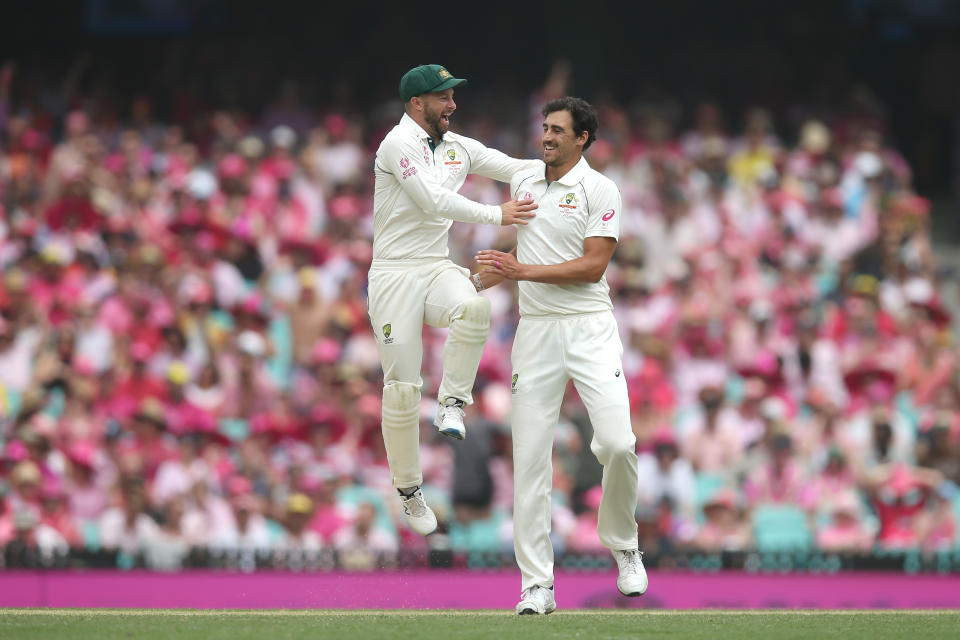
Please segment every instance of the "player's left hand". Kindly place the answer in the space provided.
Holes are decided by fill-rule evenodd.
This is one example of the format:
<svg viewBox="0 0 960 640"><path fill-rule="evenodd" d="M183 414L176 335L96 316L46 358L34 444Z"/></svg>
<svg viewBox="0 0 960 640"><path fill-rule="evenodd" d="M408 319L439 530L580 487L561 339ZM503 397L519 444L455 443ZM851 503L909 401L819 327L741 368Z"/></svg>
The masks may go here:
<svg viewBox="0 0 960 640"><path fill-rule="evenodd" d="M507 279L514 280L522 280L522 265L518 262L516 257L511 253L506 253L494 250L482 250L477 253L476 260L478 264L485 266L489 270Z"/></svg>

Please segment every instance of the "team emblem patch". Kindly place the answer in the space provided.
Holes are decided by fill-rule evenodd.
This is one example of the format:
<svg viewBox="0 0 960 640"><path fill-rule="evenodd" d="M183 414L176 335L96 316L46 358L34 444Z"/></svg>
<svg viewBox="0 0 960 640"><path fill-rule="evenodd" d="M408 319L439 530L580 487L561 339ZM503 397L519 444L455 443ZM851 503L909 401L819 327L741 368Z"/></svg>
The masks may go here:
<svg viewBox="0 0 960 640"><path fill-rule="evenodd" d="M579 200L573 192L569 192L560 199L559 206L561 208L567 210L566 213L571 213L579 207Z"/></svg>
<svg viewBox="0 0 960 640"><path fill-rule="evenodd" d="M517 387L516 389L518 378L518 373L514 373L512 377L511 386L511 392L515 394L517 391Z"/></svg>
<svg viewBox="0 0 960 640"><path fill-rule="evenodd" d="M446 160L444 160L444 164L448 166L452 170L457 173L460 169L460 165L462 165L462 161L458 159L458 155L455 149L449 148L445 153Z"/></svg>
<svg viewBox="0 0 960 640"><path fill-rule="evenodd" d="M446 69L442 68L438 71L438 74L441 78L445 80L451 78L452 76Z"/></svg>
<svg viewBox="0 0 960 640"><path fill-rule="evenodd" d="M388 324L383 325L382 330L384 338L384 343L387 344L391 343L395 340L390 337L392 330L391 323L386 323Z"/></svg>

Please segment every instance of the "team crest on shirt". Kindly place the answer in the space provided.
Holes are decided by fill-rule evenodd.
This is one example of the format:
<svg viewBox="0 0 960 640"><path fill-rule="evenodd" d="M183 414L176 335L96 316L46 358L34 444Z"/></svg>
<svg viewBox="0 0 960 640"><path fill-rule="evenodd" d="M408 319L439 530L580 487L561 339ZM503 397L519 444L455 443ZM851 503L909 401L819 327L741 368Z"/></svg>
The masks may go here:
<svg viewBox="0 0 960 640"><path fill-rule="evenodd" d="M456 149L452 148L448 148L444 154L444 164L449 172L454 175L458 175L462 169L462 160Z"/></svg>
<svg viewBox="0 0 960 640"><path fill-rule="evenodd" d="M394 338L390 338L392 330L391 323L386 323L388 324L383 325L382 330L384 338L384 344L390 344L394 342Z"/></svg>
<svg viewBox="0 0 960 640"><path fill-rule="evenodd" d="M518 373L514 373L512 377L511 386L511 392L515 394L516 392L517 394L517 389Z"/></svg>
<svg viewBox="0 0 960 640"><path fill-rule="evenodd" d="M561 213L566 214L571 214L576 212L579 207L579 200L573 192L569 192L561 198L558 206L562 209Z"/></svg>

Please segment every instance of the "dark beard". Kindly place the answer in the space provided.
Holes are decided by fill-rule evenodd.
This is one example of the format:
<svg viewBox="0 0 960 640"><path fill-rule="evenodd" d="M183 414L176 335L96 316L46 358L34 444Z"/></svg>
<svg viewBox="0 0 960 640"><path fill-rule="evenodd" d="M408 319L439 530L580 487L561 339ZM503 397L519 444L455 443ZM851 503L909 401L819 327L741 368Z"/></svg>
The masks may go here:
<svg viewBox="0 0 960 640"><path fill-rule="evenodd" d="M439 142L445 132L441 128L440 113L431 113L425 112L424 118L429 128L428 132L434 140Z"/></svg>

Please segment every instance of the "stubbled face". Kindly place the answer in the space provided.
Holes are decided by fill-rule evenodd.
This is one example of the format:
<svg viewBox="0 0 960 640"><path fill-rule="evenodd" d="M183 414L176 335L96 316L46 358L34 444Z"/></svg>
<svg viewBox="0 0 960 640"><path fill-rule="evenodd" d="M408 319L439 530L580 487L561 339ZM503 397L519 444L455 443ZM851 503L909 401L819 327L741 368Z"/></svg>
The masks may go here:
<svg viewBox="0 0 960 640"><path fill-rule="evenodd" d="M564 166L580 153L588 137L586 130L578 137L574 132L572 115L566 109L549 113L544 120L542 140L543 158L546 165L552 167Z"/></svg>
<svg viewBox="0 0 960 640"><path fill-rule="evenodd" d="M456 104L453 98L453 88L442 91L424 94L417 98L422 102L424 118L427 125L426 130L434 139L440 139L449 129L449 121L450 117L456 109Z"/></svg>

